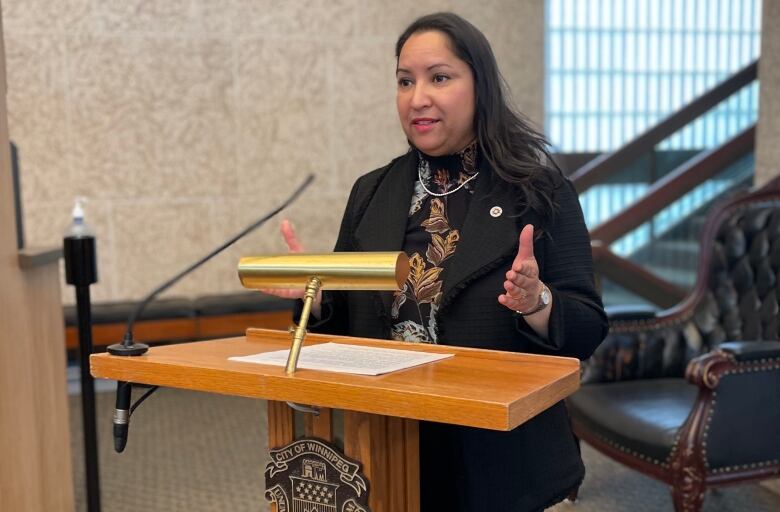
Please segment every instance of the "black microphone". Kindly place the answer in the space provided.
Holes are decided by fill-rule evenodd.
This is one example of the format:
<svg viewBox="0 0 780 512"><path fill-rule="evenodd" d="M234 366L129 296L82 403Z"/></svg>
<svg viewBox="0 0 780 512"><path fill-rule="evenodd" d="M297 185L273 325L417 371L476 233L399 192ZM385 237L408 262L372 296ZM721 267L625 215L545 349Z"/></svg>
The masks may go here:
<svg viewBox="0 0 780 512"><path fill-rule="evenodd" d="M135 343L133 339L133 325L148 304L161 293L190 273L243 237L262 225L293 203L310 184L314 179L314 175L309 175L299 187L279 206L250 225L242 231L152 291L138 306L129 317L124 337L121 343L111 345L106 349L110 354L118 356L138 356L148 351L149 345L142 343ZM133 411L156 387L154 387L141 398L135 406L131 407L131 400L132 382L117 381L116 407L113 418L113 427L114 443L116 452L121 453L126 447L130 417Z"/></svg>
<svg viewBox="0 0 780 512"><path fill-rule="evenodd" d="M127 442L130 408L132 386L130 382L117 381L116 405L113 418L113 432L115 451L119 453L123 452Z"/></svg>

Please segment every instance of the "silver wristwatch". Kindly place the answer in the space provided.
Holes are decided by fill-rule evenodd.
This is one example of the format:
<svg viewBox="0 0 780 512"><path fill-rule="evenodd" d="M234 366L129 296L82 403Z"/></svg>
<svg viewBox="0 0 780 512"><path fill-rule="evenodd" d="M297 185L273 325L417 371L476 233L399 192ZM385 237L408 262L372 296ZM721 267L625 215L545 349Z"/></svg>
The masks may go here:
<svg viewBox="0 0 780 512"><path fill-rule="evenodd" d="M548 287L542 282L542 289L538 297L538 302L536 306L526 312L516 311L517 314L521 316L526 316L534 314L546 308L550 303L552 298L551 293Z"/></svg>

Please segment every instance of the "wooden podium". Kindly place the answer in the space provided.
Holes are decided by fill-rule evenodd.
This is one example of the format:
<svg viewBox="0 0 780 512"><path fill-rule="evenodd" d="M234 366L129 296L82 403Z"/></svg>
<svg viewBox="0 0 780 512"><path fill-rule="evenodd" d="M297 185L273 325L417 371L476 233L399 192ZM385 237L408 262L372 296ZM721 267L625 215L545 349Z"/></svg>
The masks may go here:
<svg viewBox="0 0 780 512"><path fill-rule="evenodd" d="M320 415L305 414L305 435L330 441L334 438L331 409L344 410L344 453L361 462L363 472L369 481L369 505L372 512L419 511L418 420L422 420L499 430L511 430L574 392L579 386L579 363L576 359L442 346L312 334L307 335L305 345L331 342L455 354L451 358L379 376L362 376L302 369L288 377L282 367L230 361L229 357L290 348L290 336L287 332L250 328L245 337L155 347L140 357L120 357L103 354L91 355L91 372L95 377L268 400L269 449L292 443L295 436L294 412L285 402L313 405L321 408Z"/></svg>

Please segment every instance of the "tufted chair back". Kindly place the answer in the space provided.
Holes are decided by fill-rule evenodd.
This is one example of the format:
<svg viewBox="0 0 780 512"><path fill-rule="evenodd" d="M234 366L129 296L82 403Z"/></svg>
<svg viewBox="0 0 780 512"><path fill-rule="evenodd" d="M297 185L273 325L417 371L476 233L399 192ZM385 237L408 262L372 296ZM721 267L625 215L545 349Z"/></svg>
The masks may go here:
<svg viewBox="0 0 780 512"><path fill-rule="evenodd" d="M610 321L610 334L584 367L583 381L587 383L662 377L683 377L685 369L690 360L717 347L725 341L777 340L780 287L780 186L777 180L760 191L733 199L715 209L708 219L703 231L697 280L693 292L680 304L651 318L622 319Z"/></svg>

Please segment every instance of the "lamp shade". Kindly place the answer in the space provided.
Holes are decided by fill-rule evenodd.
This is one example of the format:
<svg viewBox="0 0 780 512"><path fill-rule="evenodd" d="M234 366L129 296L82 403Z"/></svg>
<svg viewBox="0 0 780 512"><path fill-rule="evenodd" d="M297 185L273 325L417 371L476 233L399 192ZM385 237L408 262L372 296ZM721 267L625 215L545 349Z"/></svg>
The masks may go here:
<svg viewBox="0 0 780 512"><path fill-rule="evenodd" d="M238 265L238 274L243 286L252 289L305 288L311 277L316 277L320 280L322 289L329 290L399 290L409 274L409 260L405 252L336 252L320 254L290 253L281 255L250 256L241 258Z"/></svg>

